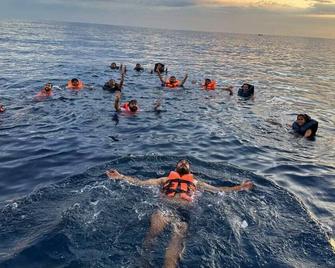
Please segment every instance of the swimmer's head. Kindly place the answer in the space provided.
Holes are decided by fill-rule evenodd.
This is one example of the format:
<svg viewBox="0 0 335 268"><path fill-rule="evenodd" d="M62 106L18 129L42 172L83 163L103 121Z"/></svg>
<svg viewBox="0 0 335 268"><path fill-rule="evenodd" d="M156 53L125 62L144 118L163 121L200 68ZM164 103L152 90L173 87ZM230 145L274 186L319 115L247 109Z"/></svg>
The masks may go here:
<svg viewBox="0 0 335 268"><path fill-rule="evenodd" d="M140 63L137 63L135 67L135 68L139 69L142 68Z"/></svg>
<svg viewBox="0 0 335 268"><path fill-rule="evenodd" d="M176 170L182 177L182 175L189 174L190 172L190 164L187 160L183 159L181 160L179 160L176 165Z"/></svg>
<svg viewBox="0 0 335 268"><path fill-rule="evenodd" d="M248 91L249 89L249 84L245 83L242 85L243 92L244 91Z"/></svg>
<svg viewBox="0 0 335 268"><path fill-rule="evenodd" d="M44 90L48 92L51 91L53 86L52 83L47 83L44 88Z"/></svg>
<svg viewBox="0 0 335 268"><path fill-rule="evenodd" d="M116 63L114 62L112 62L110 66L111 69L116 69L117 67Z"/></svg>
<svg viewBox="0 0 335 268"><path fill-rule="evenodd" d="M177 81L175 76L172 76L169 78L169 82L172 84L176 83Z"/></svg>
<svg viewBox="0 0 335 268"><path fill-rule="evenodd" d="M108 84L111 88L115 87L116 82L115 81L114 79L110 79L108 82Z"/></svg>
<svg viewBox="0 0 335 268"><path fill-rule="evenodd" d="M0 106L0 112L5 112L5 108L1 103Z"/></svg>
<svg viewBox="0 0 335 268"><path fill-rule="evenodd" d="M304 125L307 122L311 119L307 114L298 114L297 116L296 123L300 126Z"/></svg>
<svg viewBox="0 0 335 268"><path fill-rule="evenodd" d="M154 71L157 72L158 71L162 73L164 72L164 65L160 63L156 63L155 66Z"/></svg>
<svg viewBox="0 0 335 268"><path fill-rule="evenodd" d="M136 100L131 100L128 102L128 106L131 112L136 112L138 109L138 105Z"/></svg>
<svg viewBox="0 0 335 268"><path fill-rule="evenodd" d="M209 85L211 82L211 80L207 78L205 80L205 85Z"/></svg>
<svg viewBox="0 0 335 268"><path fill-rule="evenodd" d="M79 85L79 80L77 78L73 78L72 80L71 78L71 83L73 87L78 87Z"/></svg>

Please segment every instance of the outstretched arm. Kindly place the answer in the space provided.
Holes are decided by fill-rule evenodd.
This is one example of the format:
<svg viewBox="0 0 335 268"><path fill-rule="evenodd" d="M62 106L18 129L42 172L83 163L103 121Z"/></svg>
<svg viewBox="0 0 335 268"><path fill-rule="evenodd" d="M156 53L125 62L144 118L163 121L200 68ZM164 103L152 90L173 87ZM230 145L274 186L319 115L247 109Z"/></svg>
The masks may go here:
<svg viewBox="0 0 335 268"><path fill-rule="evenodd" d="M233 90L232 92L233 86L229 86L225 88L223 88L221 89L229 92L229 95L233 95Z"/></svg>
<svg viewBox="0 0 335 268"><path fill-rule="evenodd" d="M188 74L186 73L184 78L181 83L180 86L183 87L183 86L186 81L188 77Z"/></svg>
<svg viewBox="0 0 335 268"><path fill-rule="evenodd" d="M121 111L120 105L121 95L121 90L120 92L119 90L115 92L115 99L114 106L116 111L119 112Z"/></svg>
<svg viewBox="0 0 335 268"><path fill-rule="evenodd" d="M163 177L154 179L143 180L143 181L135 177L127 176L124 175L120 173L115 169L111 169L107 171L106 170L106 175L110 178L108 179L117 180L124 180L132 184L138 185L141 186L158 186L164 183L167 179L167 177Z"/></svg>
<svg viewBox="0 0 335 268"><path fill-rule="evenodd" d="M211 185L204 182L199 181L197 185L200 188L198 189L203 189L203 190L215 193L220 192L225 192L238 191L249 190L253 188L254 186L254 184L250 181L246 181L242 183L239 185L228 187L216 187Z"/></svg>
<svg viewBox="0 0 335 268"><path fill-rule="evenodd" d="M159 70L157 68L157 74L163 86L165 83Z"/></svg>

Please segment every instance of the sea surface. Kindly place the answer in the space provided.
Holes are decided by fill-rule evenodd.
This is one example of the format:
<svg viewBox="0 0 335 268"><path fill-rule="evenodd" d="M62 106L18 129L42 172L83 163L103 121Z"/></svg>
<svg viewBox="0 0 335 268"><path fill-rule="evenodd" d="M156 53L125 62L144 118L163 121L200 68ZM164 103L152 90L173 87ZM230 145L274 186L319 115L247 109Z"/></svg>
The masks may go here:
<svg viewBox="0 0 335 268"><path fill-rule="evenodd" d="M2 21L0 26L0 101L8 108L0 117L0 267L138 267L143 254L142 244L152 214L161 203L160 191L153 187L140 187L106 179L105 170L116 167L120 172L143 179L165 176L182 157L190 160L194 174L201 180L216 186L234 185L248 179L256 183L253 191L222 194L199 192L193 209L183 256L178 267L335 267L335 255L328 240L335 237L335 90L335 40L163 30L77 23ZM114 94L101 88L111 77L119 81L120 73L109 69L111 61L128 66L121 100L137 99L142 110L135 116L114 111ZM314 141L294 136L285 125L294 121L297 113L307 113L319 122L319 130ZM169 73L181 80L187 72L189 76L184 89L170 90L161 87L158 77L150 72L156 62L166 63ZM168 228L160 237L149 261L152 267L161 267L170 233ZM233 85L235 94L231 96L225 91L203 92L198 84L206 77L216 80L219 85ZM236 95L238 88L245 80L255 85L255 100L243 100ZM79 78L90 87L77 93L64 88L66 81L75 77ZM34 97L48 80L55 85L53 97L39 101ZM141 63L146 70L140 74L132 71L136 63ZM154 112L155 101L161 102L161 112Z"/></svg>

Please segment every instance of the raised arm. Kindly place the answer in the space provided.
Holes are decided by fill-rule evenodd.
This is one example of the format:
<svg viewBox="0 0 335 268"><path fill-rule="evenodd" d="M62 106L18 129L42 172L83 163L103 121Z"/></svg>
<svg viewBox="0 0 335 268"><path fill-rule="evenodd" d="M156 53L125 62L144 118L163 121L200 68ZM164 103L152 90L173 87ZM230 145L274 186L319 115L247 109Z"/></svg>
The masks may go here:
<svg viewBox="0 0 335 268"><path fill-rule="evenodd" d="M254 184L250 181L246 181L242 183L239 185L227 187L216 187L211 185L204 182L199 181L197 185L199 189L215 193L220 192L225 192L238 191L249 190L253 188L254 186Z"/></svg>
<svg viewBox="0 0 335 268"><path fill-rule="evenodd" d="M163 177L154 179L141 180L135 177L127 176L124 175L120 173L115 169L111 169L107 171L106 170L106 175L112 180L124 180L132 184L138 185L141 186L159 186L164 183L168 179L167 177Z"/></svg>
<svg viewBox="0 0 335 268"><path fill-rule="evenodd" d="M117 90L115 93L115 99L114 106L116 111L119 112L121 111L120 105L121 97L121 91Z"/></svg>
<svg viewBox="0 0 335 268"><path fill-rule="evenodd" d="M186 73L184 78L181 83L180 86L183 87L183 86L186 81L188 77L188 73Z"/></svg>
<svg viewBox="0 0 335 268"><path fill-rule="evenodd" d="M124 78L126 70L126 66L121 65L120 69L121 77L120 82L119 86L120 84L120 89L122 89L124 81Z"/></svg>
<svg viewBox="0 0 335 268"><path fill-rule="evenodd" d="M157 68L157 74L163 86L164 84L165 86L165 81L163 79L161 74L159 70Z"/></svg>

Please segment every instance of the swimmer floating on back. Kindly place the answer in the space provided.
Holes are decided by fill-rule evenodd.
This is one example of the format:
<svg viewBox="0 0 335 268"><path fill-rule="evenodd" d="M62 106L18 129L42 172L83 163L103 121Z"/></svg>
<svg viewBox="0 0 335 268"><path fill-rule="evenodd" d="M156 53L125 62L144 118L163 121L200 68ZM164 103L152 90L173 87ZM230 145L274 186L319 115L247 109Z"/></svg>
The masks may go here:
<svg viewBox="0 0 335 268"><path fill-rule="evenodd" d="M172 206L172 210L168 213L165 211L158 210L152 214L150 222L150 228L147 233L143 245L146 252L150 252L155 238L164 230L167 225L172 225L173 229L171 239L166 249L164 263L163 267L176 267L183 251L183 243L187 233L188 225L192 211L191 205L194 199L195 194L198 189L215 193L220 192L242 191L252 189L254 184L250 181L246 181L238 185L230 187L216 187L200 181L191 173L190 164L187 160L180 160L177 164L175 170L170 172L168 176L155 179L142 180L135 177L126 176L113 169L106 171L107 176L112 180L123 180L135 185L142 186L160 186L163 198Z"/></svg>

